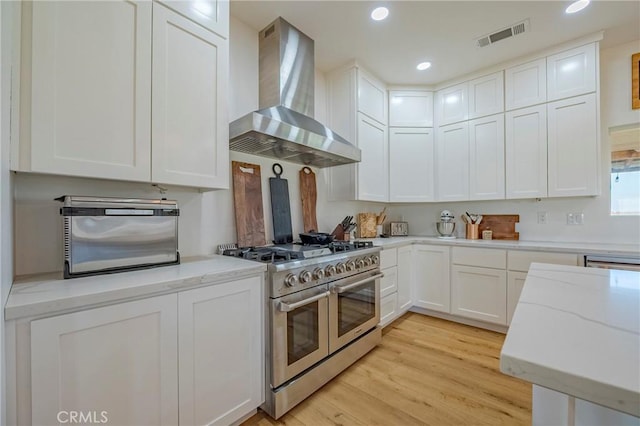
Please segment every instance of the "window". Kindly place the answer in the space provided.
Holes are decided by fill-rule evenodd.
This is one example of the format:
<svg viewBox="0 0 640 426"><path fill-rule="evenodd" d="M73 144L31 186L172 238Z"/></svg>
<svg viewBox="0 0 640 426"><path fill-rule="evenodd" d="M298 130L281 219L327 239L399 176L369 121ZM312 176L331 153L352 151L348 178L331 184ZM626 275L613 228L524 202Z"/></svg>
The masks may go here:
<svg viewBox="0 0 640 426"><path fill-rule="evenodd" d="M619 216L626 215L640 215L640 124L628 126L622 126L610 129L611 155L611 178L610 182L611 194L611 215Z"/></svg>

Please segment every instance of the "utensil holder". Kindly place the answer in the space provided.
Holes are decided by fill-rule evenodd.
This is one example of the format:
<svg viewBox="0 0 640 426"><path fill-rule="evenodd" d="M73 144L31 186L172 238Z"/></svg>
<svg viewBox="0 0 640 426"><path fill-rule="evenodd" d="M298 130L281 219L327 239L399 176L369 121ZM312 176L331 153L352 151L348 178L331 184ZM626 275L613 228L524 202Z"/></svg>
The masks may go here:
<svg viewBox="0 0 640 426"><path fill-rule="evenodd" d="M466 224L466 239L470 239L475 240L479 239L479 224Z"/></svg>

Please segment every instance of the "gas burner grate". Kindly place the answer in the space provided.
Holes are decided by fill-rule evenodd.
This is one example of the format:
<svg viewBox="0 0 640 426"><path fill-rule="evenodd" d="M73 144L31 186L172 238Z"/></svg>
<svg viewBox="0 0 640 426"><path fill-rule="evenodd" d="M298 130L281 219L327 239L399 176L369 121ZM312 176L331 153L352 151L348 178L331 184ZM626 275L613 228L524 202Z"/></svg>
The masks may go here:
<svg viewBox="0 0 640 426"><path fill-rule="evenodd" d="M243 258L244 259L258 261L266 263L274 263L283 262L300 259L302 258L299 253L289 251L276 248L245 247L245 248L227 249L223 251L223 255Z"/></svg>

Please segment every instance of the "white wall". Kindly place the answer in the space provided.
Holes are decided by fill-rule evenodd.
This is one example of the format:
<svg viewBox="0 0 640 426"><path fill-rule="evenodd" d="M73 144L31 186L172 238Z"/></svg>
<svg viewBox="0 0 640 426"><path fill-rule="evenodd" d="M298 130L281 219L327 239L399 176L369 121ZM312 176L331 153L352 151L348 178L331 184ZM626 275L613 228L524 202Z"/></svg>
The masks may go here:
<svg viewBox="0 0 640 426"><path fill-rule="evenodd" d="M0 292L1 306L5 305L12 282L13 274L12 247L13 236L12 217L12 176L9 170L9 156L10 134L9 130L10 112L11 56L12 57L11 43L13 30L11 17L14 5L10 2L1 2L0 7ZM4 321L0 321L0 424L6 424L5 371L4 338L5 332Z"/></svg>
<svg viewBox="0 0 640 426"><path fill-rule="evenodd" d="M597 197L507 201L442 203L414 205L395 205L390 209L391 219L398 220L408 220L411 234L428 235L436 235L435 224L442 209L449 209L459 218L464 211L491 214L520 214L520 222L517 227L521 240L553 241L631 243L636 244L640 242L640 217L611 217L610 212L610 198L609 181L610 159L608 133L609 127L640 122L640 110L632 110L630 97L631 89L630 63L632 54L640 51L640 40L602 50L600 54L601 114L601 195ZM566 214L571 212L583 212L585 217L583 226L566 226ZM537 212L548 212L548 225L537 225ZM460 219L457 224L458 235L464 237L464 230Z"/></svg>
<svg viewBox="0 0 640 426"><path fill-rule="evenodd" d="M19 275L62 270L62 222L58 212L60 204L52 200L61 195L85 195L156 198L161 196L156 189L147 184L18 173L15 178L15 274ZM181 211L179 222L179 249L182 257L214 254L218 245L236 241L232 191L228 190L201 193L189 188L171 187L164 197L177 200ZM258 108L258 33L237 19L231 18L230 33L230 69L229 116L231 121ZM318 191L318 225L321 231L329 232L346 215L353 215L358 212L380 210L380 206L363 203L326 202L324 182L318 169L314 169L317 175ZM261 166L263 179L262 190L267 241L273 238L268 180L272 176L271 167L275 160L232 152L231 160L250 162ZM284 176L289 182L293 230L295 235L303 230L298 175L301 165L283 162ZM316 118L321 121L326 117L325 77L321 72L316 71Z"/></svg>

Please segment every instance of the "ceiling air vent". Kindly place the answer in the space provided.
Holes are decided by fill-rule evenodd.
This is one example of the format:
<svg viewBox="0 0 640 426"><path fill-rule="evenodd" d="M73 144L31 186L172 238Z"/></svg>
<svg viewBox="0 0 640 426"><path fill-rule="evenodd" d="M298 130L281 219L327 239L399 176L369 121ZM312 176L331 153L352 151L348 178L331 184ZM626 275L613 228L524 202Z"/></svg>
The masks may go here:
<svg viewBox="0 0 640 426"><path fill-rule="evenodd" d="M504 39L512 37L529 31L529 19L520 22L515 24L509 27L499 30L490 34L483 36L476 40L477 47L484 47L492 44Z"/></svg>

